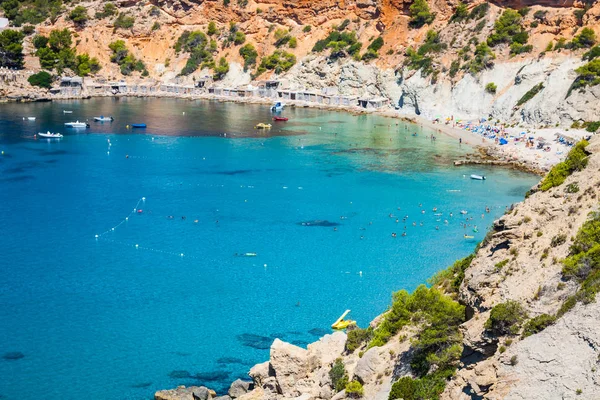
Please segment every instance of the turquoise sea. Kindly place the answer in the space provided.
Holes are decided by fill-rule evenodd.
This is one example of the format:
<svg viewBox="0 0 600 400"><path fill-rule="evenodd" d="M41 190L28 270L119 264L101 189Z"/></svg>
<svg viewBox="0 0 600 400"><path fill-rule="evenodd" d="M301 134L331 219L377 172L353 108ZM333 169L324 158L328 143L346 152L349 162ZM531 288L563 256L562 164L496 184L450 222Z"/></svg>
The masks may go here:
<svg viewBox="0 0 600 400"><path fill-rule="evenodd" d="M441 135L432 143L427 130L392 119L306 109L287 109L283 114L291 119L267 132L257 132L251 127L272 118L267 106L165 99L97 99L82 101L0 105L0 273L0 399L151 399L155 390L200 383L221 391L256 363L267 359L269 346L275 336L303 347L329 331L330 324L347 308L362 327L387 308L393 291L414 288L439 270L472 251L488 226L537 181L536 176L508 170L452 166L450 161L471 149ZM65 130L62 123L102 115L115 117L112 123L92 123L89 130ZM35 132L50 130L66 134L62 140L34 139ZM465 209L480 232L463 227ZM127 123L147 123L148 129L128 131ZM487 181L469 180L471 172L487 175ZM464 240L463 233L475 234L475 240ZM35 115L35 122L22 118Z"/></svg>

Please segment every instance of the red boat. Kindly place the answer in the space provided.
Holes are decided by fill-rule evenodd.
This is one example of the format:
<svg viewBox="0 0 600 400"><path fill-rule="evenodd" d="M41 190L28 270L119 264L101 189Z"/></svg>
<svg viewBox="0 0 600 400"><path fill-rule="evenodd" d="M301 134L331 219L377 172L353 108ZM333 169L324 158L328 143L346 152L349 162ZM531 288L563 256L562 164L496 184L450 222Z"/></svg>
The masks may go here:
<svg viewBox="0 0 600 400"><path fill-rule="evenodd" d="M282 122L288 121L288 118L284 117L280 117L276 116L274 118L273 116L273 121L284 121Z"/></svg>

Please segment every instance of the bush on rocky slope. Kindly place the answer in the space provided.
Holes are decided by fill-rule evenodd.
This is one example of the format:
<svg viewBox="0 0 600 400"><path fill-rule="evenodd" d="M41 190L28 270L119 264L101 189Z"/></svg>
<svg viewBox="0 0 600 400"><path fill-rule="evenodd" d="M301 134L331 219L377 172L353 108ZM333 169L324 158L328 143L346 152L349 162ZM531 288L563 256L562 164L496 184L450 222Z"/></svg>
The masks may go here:
<svg viewBox="0 0 600 400"><path fill-rule="evenodd" d="M0 32L0 67L17 68L23 68L23 61L24 57L22 53L23 48L22 43L24 36L21 32L9 29Z"/></svg>
<svg viewBox="0 0 600 400"><path fill-rule="evenodd" d="M547 191L554 187L561 185L569 175L576 171L580 171L586 167L588 160L588 153L584 150L588 143L587 141L583 140L576 144L574 148L569 153L564 161L555 165L541 182L540 187L540 191Z"/></svg>
<svg viewBox="0 0 600 400"><path fill-rule="evenodd" d="M527 313L519 303L510 299L508 302L498 304L492 308L490 315L485 324L485 328L493 334L498 336L503 335L514 335L518 333L521 327L521 323L527 318Z"/></svg>

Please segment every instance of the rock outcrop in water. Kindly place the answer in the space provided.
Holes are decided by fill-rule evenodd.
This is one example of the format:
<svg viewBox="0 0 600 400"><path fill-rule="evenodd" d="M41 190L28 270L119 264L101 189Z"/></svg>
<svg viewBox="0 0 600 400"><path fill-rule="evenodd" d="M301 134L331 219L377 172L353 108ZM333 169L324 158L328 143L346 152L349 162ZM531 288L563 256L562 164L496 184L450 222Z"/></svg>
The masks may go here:
<svg viewBox="0 0 600 400"><path fill-rule="evenodd" d="M486 399L594 399L599 397L598 373L600 354L600 334L597 328L600 306L594 295L600 288L596 275L600 269L592 250L583 258L577 255L581 250L600 248L598 207L600 184L597 173L600 169L600 138L593 137L586 149L588 155L581 149L552 171L540 184L533 188L527 199L513 207L497 221L472 258L467 258L433 279L433 284L451 295L456 286L456 298L465 308L464 322L460 326L460 347L455 364L456 370L446 382L440 398L449 400ZM346 392L333 371L341 365L346 381L354 381L362 387L363 398L381 400L394 399L417 378L415 359L423 343L422 316L416 313L409 317L410 322L384 342L369 344L340 332L325 336L305 349L277 340L271 346L269 360L252 368L249 372L253 387L248 384L248 391L235 398L242 400L279 400L288 399L323 400L353 398L357 394ZM384 326L389 313L384 313L361 332L371 336ZM433 366L421 379L436 372Z"/></svg>

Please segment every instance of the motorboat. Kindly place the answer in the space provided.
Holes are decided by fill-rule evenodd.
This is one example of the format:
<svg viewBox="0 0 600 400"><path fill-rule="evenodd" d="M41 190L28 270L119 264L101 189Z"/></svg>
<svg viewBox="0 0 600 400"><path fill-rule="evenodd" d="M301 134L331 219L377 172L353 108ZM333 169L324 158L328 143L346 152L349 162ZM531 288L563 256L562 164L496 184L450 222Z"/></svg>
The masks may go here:
<svg viewBox="0 0 600 400"><path fill-rule="evenodd" d="M71 114L74 112L70 110L63 110L63 113L66 114Z"/></svg>
<svg viewBox="0 0 600 400"><path fill-rule="evenodd" d="M68 122L64 124L66 127L73 128L89 128L90 126L90 124L86 122L81 122L78 121L74 122Z"/></svg>
<svg viewBox="0 0 600 400"><path fill-rule="evenodd" d="M340 330L345 329L349 326L357 323L353 320L346 320L344 319L348 313L352 310L346 310L331 326L332 329Z"/></svg>
<svg viewBox="0 0 600 400"><path fill-rule="evenodd" d="M468 214L468 211L464 210L462 210L461 209L460 214L464 215Z"/></svg>
<svg viewBox="0 0 600 400"><path fill-rule="evenodd" d="M273 116L273 121L277 121L282 122L288 121L288 118L287 117L283 117L275 116L274 118Z"/></svg>
<svg viewBox="0 0 600 400"><path fill-rule="evenodd" d="M270 124L260 123L255 126L255 129L269 129L273 126Z"/></svg>
<svg viewBox="0 0 600 400"><path fill-rule="evenodd" d="M275 112L279 112L283 110L285 106L285 104L281 102L277 102L271 107L271 111Z"/></svg>
<svg viewBox="0 0 600 400"><path fill-rule="evenodd" d="M114 121L114 119L111 115L111 117L107 117L102 116L98 117L94 117L94 120L97 122L110 122Z"/></svg>
<svg viewBox="0 0 600 400"><path fill-rule="evenodd" d="M472 174L471 176L470 174L470 178L474 180L486 180L486 177L481 175Z"/></svg>
<svg viewBox="0 0 600 400"><path fill-rule="evenodd" d="M52 133L48 131L47 133L40 132L36 135L43 138L62 138L63 136L62 134L58 133Z"/></svg>
<svg viewBox="0 0 600 400"><path fill-rule="evenodd" d="M28 120L31 121L35 121L36 119L36 117L27 117L27 121ZM24 117L23 118L24 121L26 118Z"/></svg>
<svg viewBox="0 0 600 400"><path fill-rule="evenodd" d="M134 123L136 124L131 124L126 127L135 128L145 128L147 127L146 124L142 123Z"/></svg>

